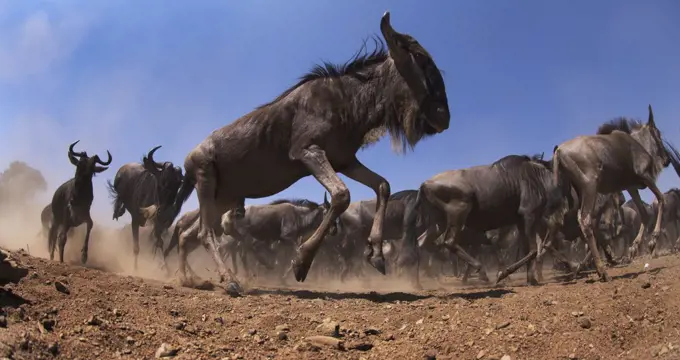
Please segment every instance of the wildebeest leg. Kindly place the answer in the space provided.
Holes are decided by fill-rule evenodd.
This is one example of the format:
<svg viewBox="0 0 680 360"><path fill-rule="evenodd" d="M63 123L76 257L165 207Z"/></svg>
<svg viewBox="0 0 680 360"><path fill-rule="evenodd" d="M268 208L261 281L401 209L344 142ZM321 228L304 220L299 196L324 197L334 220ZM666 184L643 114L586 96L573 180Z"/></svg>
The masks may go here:
<svg viewBox="0 0 680 360"><path fill-rule="evenodd" d="M200 224L199 238L217 266L217 270L220 278L220 282L227 282L227 292L231 294L242 293L241 288L232 272L227 269L217 249L217 233L221 231L221 215L217 207L216 199L217 189L217 176L213 163L197 168L196 179L196 190L199 202L200 214L198 223ZM225 208L230 209L239 207L242 202L236 199L226 204Z"/></svg>
<svg viewBox="0 0 680 360"><path fill-rule="evenodd" d="M92 219L88 216L88 217L85 222L86 222L86 232L85 239L81 252L81 262L84 266L87 263L88 255L89 242L92 228L93 227L93 223Z"/></svg>
<svg viewBox="0 0 680 360"><path fill-rule="evenodd" d="M582 187L582 196L581 207L579 210L578 216L579 225L594 259L596 269L601 279L606 282L611 280L605 268L600 255L596 238L594 232L597 225L593 215L597 193L595 182L591 180L586 180L585 186Z"/></svg>
<svg viewBox="0 0 680 360"><path fill-rule="evenodd" d="M315 144L306 149L302 149L299 154L293 154L293 158L300 160L317 180L331 195L331 205L329 210L325 215L320 225L310 237L297 248L297 253L291 264L297 281L302 282L306 279L307 275L317 251L326 235L332 227L335 229L335 225L338 217L346 210L349 205L350 199L350 193L346 186L335 172L327 158L324 151Z"/></svg>
<svg viewBox="0 0 680 360"><path fill-rule="evenodd" d="M138 255L140 250L139 241L139 228L140 224L136 221L134 219L131 223L132 238L133 242L134 265L134 271L136 272L138 268Z"/></svg>
<svg viewBox="0 0 680 360"><path fill-rule="evenodd" d="M376 210L370 234L368 240L371 249L368 255L371 265L384 275L385 273L385 261L383 253L383 225L387 207L387 203L390 195L390 185L383 177L375 173L362 164L358 159L355 159L355 163L348 168L342 171L343 174L350 178L371 188L376 193Z"/></svg>
<svg viewBox="0 0 680 360"><path fill-rule="evenodd" d="M647 211L643 204L639 194L638 190L632 188L627 190L637 209L641 220L640 223L640 227L636 236L633 242L628 250L628 257L632 260L636 255L641 242L646 231L646 226L649 222Z"/></svg>
<svg viewBox="0 0 680 360"><path fill-rule="evenodd" d="M65 245L67 241L67 235L69 228L68 226L64 225L60 225L58 228L57 239L59 248L59 252L60 262L63 263L64 261L64 253Z"/></svg>
<svg viewBox="0 0 680 360"><path fill-rule="evenodd" d="M50 260L54 260L54 252L56 248L57 240L59 232L60 226L56 224L53 223L50 227L48 238L48 249L50 253Z"/></svg>
<svg viewBox="0 0 680 360"><path fill-rule="evenodd" d="M662 192L659 190L654 181L645 180L645 184L649 189L654 194L657 199L658 203L657 219L648 246L651 253L653 257L657 257L656 250L656 243L660 236L663 216L665 205L665 199Z"/></svg>
<svg viewBox="0 0 680 360"><path fill-rule="evenodd" d="M186 275L187 261L188 254L198 247L200 241L198 238L200 226L200 221L195 221L185 230L179 234L178 255L178 266L180 281L183 286L191 287L194 282L189 282Z"/></svg>

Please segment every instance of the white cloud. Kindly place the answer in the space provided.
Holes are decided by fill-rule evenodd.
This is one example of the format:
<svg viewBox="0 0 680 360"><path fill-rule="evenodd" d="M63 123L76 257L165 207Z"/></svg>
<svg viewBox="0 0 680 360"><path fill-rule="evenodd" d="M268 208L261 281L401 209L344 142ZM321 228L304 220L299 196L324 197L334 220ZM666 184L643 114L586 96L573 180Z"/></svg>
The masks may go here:
<svg viewBox="0 0 680 360"><path fill-rule="evenodd" d="M91 17L77 11L67 11L61 16L49 14L44 10L39 10L30 14L20 22L19 26L0 32L0 81L15 82L25 77L44 73L69 57L76 48L86 33L91 23ZM0 6L0 11L4 6Z"/></svg>

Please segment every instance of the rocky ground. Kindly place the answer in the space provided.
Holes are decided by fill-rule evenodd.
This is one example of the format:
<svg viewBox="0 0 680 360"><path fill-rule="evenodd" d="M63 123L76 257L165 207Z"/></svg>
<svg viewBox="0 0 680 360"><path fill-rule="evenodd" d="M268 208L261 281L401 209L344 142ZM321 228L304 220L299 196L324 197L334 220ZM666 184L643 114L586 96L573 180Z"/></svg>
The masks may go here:
<svg viewBox="0 0 680 360"><path fill-rule="evenodd" d="M157 357L181 359L254 359L267 358L290 359L547 359L680 359L680 257L670 256L650 260L646 272L642 261L611 270L614 282L602 283L585 278L569 283L553 281L541 287L461 287L453 278L443 289L420 292L350 292L333 289L331 284L323 290L302 289L292 290L257 289L242 297L232 298L218 291L204 291L181 288L173 284L52 262L18 251L3 259L2 278L7 274L25 275L19 282L6 284L0 294L0 356L12 359L147 359ZM24 269L28 272L12 273L7 269ZM512 283L521 284L522 276L518 276Z"/></svg>

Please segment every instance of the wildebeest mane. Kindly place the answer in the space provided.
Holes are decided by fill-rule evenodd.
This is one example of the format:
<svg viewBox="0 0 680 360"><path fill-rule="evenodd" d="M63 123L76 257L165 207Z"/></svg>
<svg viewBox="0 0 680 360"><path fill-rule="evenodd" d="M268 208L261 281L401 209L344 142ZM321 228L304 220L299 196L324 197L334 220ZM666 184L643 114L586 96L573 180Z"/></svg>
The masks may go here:
<svg viewBox="0 0 680 360"><path fill-rule="evenodd" d="M397 201L406 200L414 200L417 196L417 190L404 190L391 194L388 201L392 201L397 200Z"/></svg>
<svg viewBox="0 0 680 360"><path fill-rule="evenodd" d="M603 124L598 128L597 133L599 135L607 135L611 133L616 130L624 132L630 135L634 130L638 129L645 125L639 120L623 117L617 117Z"/></svg>
<svg viewBox="0 0 680 360"><path fill-rule="evenodd" d="M340 64L336 64L325 61L312 67L310 71L299 78L297 83L286 90L272 101L257 107L260 109L273 104L283 99L295 90L306 83L319 79L328 78L337 78L346 75L350 75L365 82L370 79L369 74L362 72L366 69L383 62L389 57L388 52L383 41L377 36L372 37L375 45L374 50L369 52L367 45L368 39L364 39L361 47L347 62Z"/></svg>
<svg viewBox="0 0 680 360"><path fill-rule="evenodd" d="M271 202L267 205L275 205L279 204L288 203L294 205L303 207L307 207L308 209L313 210L321 206L317 203L313 201L306 199L287 199L283 198L285 199L278 199Z"/></svg>

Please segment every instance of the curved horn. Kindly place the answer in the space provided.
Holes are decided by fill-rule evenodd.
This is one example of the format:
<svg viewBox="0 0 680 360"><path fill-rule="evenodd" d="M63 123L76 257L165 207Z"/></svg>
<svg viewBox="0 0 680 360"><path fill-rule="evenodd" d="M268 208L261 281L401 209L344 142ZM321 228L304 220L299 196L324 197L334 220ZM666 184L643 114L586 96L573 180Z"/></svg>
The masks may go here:
<svg viewBox="0 0 680 360"><path fill-rule="evenodd" d="M649 111L648 120L648 125L655 127L654 117L651 104L649 104L648 107L648 113Z"/></svg>
<svg viewBox="0 0 680 360"><path fill-rule="evenodd" d="M381 19L380 26L381 31L386 40L396 40L395 38L403 35L393 29L391 25L390 18L390 12L386 11L383 15Z"/></svg>
<svg viewBox="0 0 680 360"><path fill-rule="evenodd" d="M151 149L147 155L147 159L153 163L156 167L160 167L161 165L154 160L153 156L156 151L163 146L161 145L159 145Z"/></svg>
<svg viewBox="0 0 680 360"><path fill-rule="evenodd" d="M108 161L104 162L102 162L97 156L96 162L100 164L101 165L106 166L112 163L112 157L109 151L107 149Z"/></svg>
<svg viewBox="0 0 680 360"><path fill-rule="evenodd" d="M72 143L69 147L69 155L81 157L86 155L85 154L84 152L76 152L74 151L74 147L80 140L75 141L77 142Z"/></svg>

